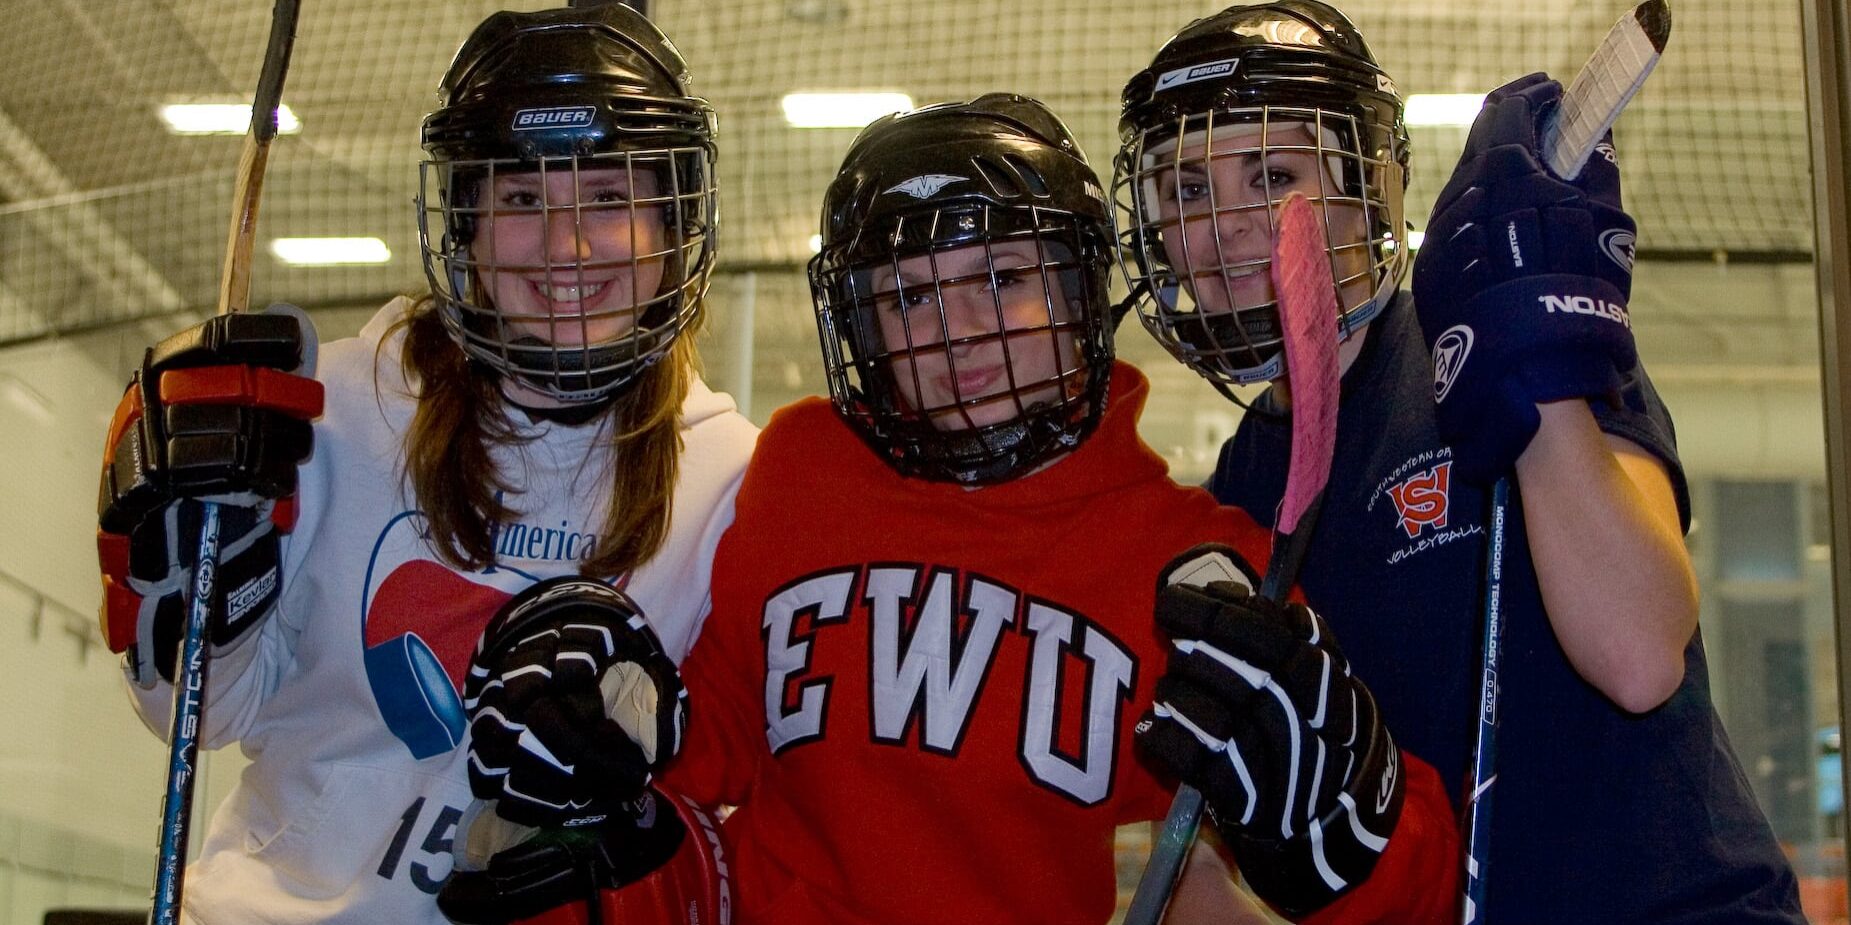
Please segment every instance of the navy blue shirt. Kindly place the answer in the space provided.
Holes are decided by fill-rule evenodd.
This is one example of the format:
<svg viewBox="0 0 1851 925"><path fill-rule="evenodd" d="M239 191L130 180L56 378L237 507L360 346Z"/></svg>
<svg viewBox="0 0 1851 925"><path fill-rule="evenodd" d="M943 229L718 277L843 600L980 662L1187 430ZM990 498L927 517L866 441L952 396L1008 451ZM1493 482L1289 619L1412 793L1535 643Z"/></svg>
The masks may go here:
<svg viewBox="0 0 1851 925"><path fill-rule="evenodd" d="M1504 602L1506 618L1487 920L1497 925L1611 923L1803 923L1795 879L1754 799L1713 708L1700 635L1687 647L1685 680L1667 704L1642 716L1625 712L1577 675L1547 621L1527 543L1518 486L1513 482L1506 537ZM1375 694L1396 742L1438 768L1457 806L1466 783L1476 724L1488 486L1460 484L1451 479L1451 449L1438 438L1432 399L1432 362L1405 292L1371 327L1362 353L1344 377L1336 450L1326 500L1299 579L1305 596L1328 621L1340 646ZM1209 487L1218 498L1271 525L1283 492L1290 445L1289 421L1277 414L1267 393L1224 447ZM1592 402L1601 429L1638 444L1665 462L1687 527L1688 501L1669 416L1642 371L1629 380L1619 408Z"/></svg>

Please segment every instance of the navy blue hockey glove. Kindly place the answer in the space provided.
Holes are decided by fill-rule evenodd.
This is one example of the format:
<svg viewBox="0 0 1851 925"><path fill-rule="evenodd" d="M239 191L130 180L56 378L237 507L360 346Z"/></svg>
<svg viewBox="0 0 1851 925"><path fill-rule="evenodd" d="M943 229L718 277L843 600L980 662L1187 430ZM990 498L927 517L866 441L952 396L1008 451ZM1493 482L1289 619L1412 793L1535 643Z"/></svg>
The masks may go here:
<svg viewBox="0 0 1851 925"><path fill-rule="evenodd" d="M1276 604L1254 594L1254 572L1231 548L1210 544L1194 548L1167 566L1159 585L1155 619L1175 646L1164 675L1158 680L1153 707L1138 724L1137 743L1160 766L1202 791L1211 817L1257 896L1296 918L1325 907L1370 875L1398 821L1405 791L1399 752L1382 724L1371 692L1354 676L1324 621L1301 604Z"/></svg>
<svg viewBox="0 0 1851 925"><path fill-rule="evenodd" d="M1573 183L1556 178L1540 160L1540 128L1561 99L1561 85L1535 73L1492 92L1476 120L1459 165L1440 196L1414 265L1412 285L1420 323L1434 357L1439 434L1456 450L1456 474L1471 481L1488 482L1507 472L1535 435L1540 423L1537 403L1614 394L1637 359L1628 311L1635 225L1621 208L1619 171L1609 136Z"/></svg>
<svg viewBox="0 0 1851 925"><path fill-rule="evenodd" d="M292 528L298 465L311 454L312 419L322 413L323 387L312 378L313 330L297 308L276 305L269 313L215 316L148 349L116 411L108 433L98 497L98 548L104 588L101 623L110 650L123 653L131 680L145 688L172 678L201 527L201 499L221 503L221 551L207 640L213 658L233 652L272 609L281 591L278 534Z"/></svg>
<svg viewBox="0 0 1851 925"><path fill-rule="evenodd" d="M655 774L680 750L685 722L685 693L679 674L636 605L621 592L599 581L574 576L542 581L509 600L487 626L466 677L464 705L470 716L469 773L472 791L480 799L497 801L497 812L509 821L536 827L591 825L614 815L630 813Z"/></svg>

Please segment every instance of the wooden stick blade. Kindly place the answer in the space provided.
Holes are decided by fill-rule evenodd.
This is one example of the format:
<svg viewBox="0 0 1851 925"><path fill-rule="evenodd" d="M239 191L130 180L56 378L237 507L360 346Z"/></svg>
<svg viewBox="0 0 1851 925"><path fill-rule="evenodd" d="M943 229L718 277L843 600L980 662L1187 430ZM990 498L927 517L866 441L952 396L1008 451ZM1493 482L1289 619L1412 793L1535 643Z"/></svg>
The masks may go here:
<svg viewBox="0 0 1851 925"><path fill-rule="evenodd" d="M1601 140L1654 69L1670 36L1671 10L1665 0L1647 0L1619 20L1568 87L1561 102L1543 133L1543 154L1553 174L1570 181L1579 175Z"/></svg>

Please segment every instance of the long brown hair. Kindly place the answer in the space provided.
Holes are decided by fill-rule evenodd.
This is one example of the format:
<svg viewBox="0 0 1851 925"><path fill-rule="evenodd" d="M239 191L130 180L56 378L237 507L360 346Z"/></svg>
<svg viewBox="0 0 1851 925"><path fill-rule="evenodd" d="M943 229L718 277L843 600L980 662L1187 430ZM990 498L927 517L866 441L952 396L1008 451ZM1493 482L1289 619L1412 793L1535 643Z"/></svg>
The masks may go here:
<svg viewBox="0 0 1851 925"><path fill-rule="evenodd" d="M401 362L407 382L416 390L416 407L407 436L403 474L427 520L431 546L447 562L459 568L480 569L494 561L495 526L517 516L500 498L510 487L493 464L492 449L523 441L496 377L473 368L445 328L428 294L396 326L406 328ZM695 373L694 329L684 329L665 356L643 372L615 401L600 424L612 446L610 504L592 556L579 564L581 574L602 579L627 574L659 552L668 534L681 447L680 410Z"/></svg>

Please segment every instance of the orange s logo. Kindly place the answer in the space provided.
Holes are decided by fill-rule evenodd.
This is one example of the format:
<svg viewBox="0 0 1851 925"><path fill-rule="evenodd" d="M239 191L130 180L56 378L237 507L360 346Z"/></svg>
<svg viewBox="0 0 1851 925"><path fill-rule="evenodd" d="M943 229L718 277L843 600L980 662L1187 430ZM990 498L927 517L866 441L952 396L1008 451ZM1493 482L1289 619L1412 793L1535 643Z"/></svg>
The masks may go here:
<svg viewBox="0 0 1851 925"><path fill-rule="evenodd" d="M1414 475L1388 489L1400 516L1400 523L1409 538L1417 537L1427 527L1442 529L1448 525L1448 494L1451 462L1446 462Z"/></svg>

